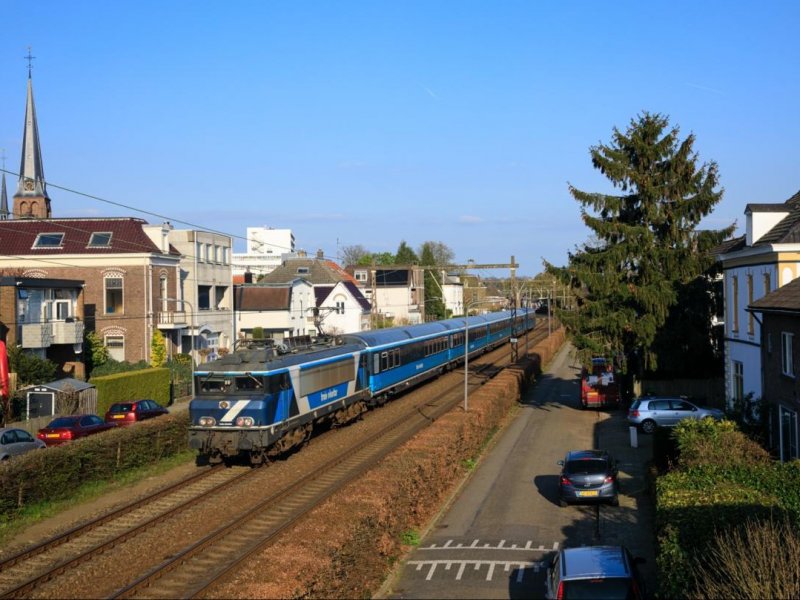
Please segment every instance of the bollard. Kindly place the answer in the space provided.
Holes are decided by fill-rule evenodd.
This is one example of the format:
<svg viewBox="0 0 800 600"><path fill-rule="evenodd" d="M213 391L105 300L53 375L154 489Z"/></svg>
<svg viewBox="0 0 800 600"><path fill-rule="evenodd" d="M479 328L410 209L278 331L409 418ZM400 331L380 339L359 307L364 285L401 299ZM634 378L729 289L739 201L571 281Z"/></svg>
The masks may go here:
<svg viewBox="0 0 800 600"><path fill-rule="evenodd" d="M630 438L630 444L632 448L638 448L638 429L634 426L629 426Z"/></svg>

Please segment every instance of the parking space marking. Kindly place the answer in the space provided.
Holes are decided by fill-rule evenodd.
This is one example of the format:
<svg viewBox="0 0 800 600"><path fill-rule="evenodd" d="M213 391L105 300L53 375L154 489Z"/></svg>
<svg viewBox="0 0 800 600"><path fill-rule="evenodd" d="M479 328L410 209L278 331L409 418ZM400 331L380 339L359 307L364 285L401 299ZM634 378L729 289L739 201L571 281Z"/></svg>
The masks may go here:
<svg viewBox="0 0 800 600"><path fill-rule="evenodd" d="M505 546L506 540L501 540L496 546L489 543L480 544L480 540L476 539L469 545L465 545L461 543L455 543L452 539L447 541L442 545L432 544L429 546L419 548L419 550L499 550L507 551L509 550L524 551L537 551L542 552L557 551L559 546L559 542L554 542L551 548L541 545L534 547L532 541L528 540L524 546L520 546L516 543L509 546Z"/></svg>
<svg viewBox="0 0 800 600"><path fill-rule="evenodd" d="M479 571L483 566L487 567L485 581L492 581L496 567L502 567L503 573L508 573L512 567L517 568L516 582L521 583L526 572L538 573L545 565L543 561L503 561L481 560L446 560L431 560L409 561L408 565L416 565L416 571L422 571L426 566L429 568L425 578L427 582L432 580L439 566L444 566L444 570L451 570L453 565L458 565L458 570L454 578L458 581L462 579L465 569L471 565L475 571Z"/></svg>

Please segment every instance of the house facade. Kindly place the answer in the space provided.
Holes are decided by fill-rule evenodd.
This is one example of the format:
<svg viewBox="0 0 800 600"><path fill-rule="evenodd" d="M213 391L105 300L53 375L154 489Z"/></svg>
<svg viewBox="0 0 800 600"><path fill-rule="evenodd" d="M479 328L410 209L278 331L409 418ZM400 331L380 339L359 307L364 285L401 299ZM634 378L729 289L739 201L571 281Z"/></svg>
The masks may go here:
<svg viewBox="0 0 800 600"><path fill-rule="evenodd" d="M393 320L395 325L408 324L416 324L424 322L424 301L425 297L424 278L424 270L417 266L383 265L366 267L348 267L346 271L352 275L366 299L370 302L373 314L380 323L381 316Z"/></svg>
<svg viewBox="0 0 800 600"><path fill-rule="evenodd" d="M748 204L746 208L746 235L728 244L727 249L718 257L722 264L725 312L724 319L725 377L726 401L729 407L749 397L757 401L764 395L762 372L762 339L761 324L748 307L771 292L788 284L800 275L800 192L781 204Z"/></svg>
<svg viewBox="0 0 800 600"><path fill-rule="evenodd" d="M749 309L761 322L761 362L763 370L762 398L768 408L768 446L772 453L783 461L800 458L798 422L800 411L800 279L796 279L751 304Z"/></svg>
<svg viewBox="0 0 800 600"><path fill-rule="evenodd" d="M234 338L233 320L232 237L217 233L194 230L171 230L169 234L170 243L180 252L180 291L176 297L162 297L162 307L180 309L186 314L186 327L175 331L176 337L173 341L173 346L183 353L189 353L192 348L196 351L213 354L220 349L231 350Z"/></svg>
<svg viewBox="0 0 800 600"><path fill-rule="evenodd" d="M73 280L18 277L0 277L0 338L7 346L18 345L28 352L55 363L63 376L81 379L85 377L85 369L83 353L84 319L84 282Z"/></svg>
<svg viewBox="0 0 800 600"><path fill-rule="evenodd" d="M316 306L314 286L303 278L296 278L289 283L269 284L245 284L235 286L235 328L237 339L247 339L255 337L256 330L260 328L265 338L270 338L281 344L287 338L316 334L314 307Z"/></svg>

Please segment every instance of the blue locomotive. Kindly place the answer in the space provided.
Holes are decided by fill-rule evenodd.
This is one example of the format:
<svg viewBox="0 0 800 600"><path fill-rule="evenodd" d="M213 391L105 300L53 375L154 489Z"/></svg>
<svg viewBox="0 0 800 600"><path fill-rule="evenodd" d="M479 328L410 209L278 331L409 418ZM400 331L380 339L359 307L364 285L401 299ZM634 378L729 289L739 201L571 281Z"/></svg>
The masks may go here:
<svg viewBox="0 0 800 600"><path fill-rule="evenodd" d="M189 446L198 451L198 461L216 463L246 454L252 464L261 464L269 457L304 443L311 435L315 426L334 426L349 422L371 407L383 403L397 393L463 363L465 354L465 318L454 318L436 322L355 333L324 339L293 339L290 344L271 345L270 340L249 340L218 360L204 364L194 372L196 395L190 403ZM514 315L511 310L467 317L469 354L483 352L533 328L534 315L532 310L518 309Z"/></svg>

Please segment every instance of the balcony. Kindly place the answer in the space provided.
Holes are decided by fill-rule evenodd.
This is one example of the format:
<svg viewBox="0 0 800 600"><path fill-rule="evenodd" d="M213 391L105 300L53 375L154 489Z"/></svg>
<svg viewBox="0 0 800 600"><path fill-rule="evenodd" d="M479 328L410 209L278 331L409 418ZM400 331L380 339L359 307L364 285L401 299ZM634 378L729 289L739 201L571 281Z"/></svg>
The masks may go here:
<svg viewBox="0 0 800 600"><path fill-rule="evenodd" d="M84 323L80 321L57 321L53 322L21 324L21 344L23 348L47 348L54 344L65 344L74 345L83 343Z"/></svg>
<svg viewBox="0 0 800 600"><path fill-rule="evenodd" d="M159 329L164 329L168 330L177 329L183 329L189 325L185 311L161 311L157 313L158 323L157 325Z"/></svg>

